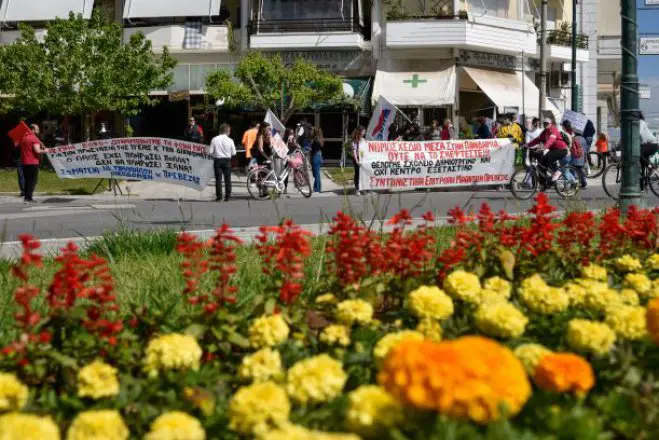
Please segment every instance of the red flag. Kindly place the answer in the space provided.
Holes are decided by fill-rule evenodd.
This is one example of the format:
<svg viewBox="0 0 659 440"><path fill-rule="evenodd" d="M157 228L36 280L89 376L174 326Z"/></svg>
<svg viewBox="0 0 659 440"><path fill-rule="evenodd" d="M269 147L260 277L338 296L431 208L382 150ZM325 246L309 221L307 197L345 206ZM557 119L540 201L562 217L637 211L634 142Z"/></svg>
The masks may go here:
<svg viewBox="0 0 659 440"><path fill-rule="evenodd" d="M31 130L25 122L21 121L15 128L9 131L8 136L13 140L15 144L18 144L26 133L32 134Z"/></svg>

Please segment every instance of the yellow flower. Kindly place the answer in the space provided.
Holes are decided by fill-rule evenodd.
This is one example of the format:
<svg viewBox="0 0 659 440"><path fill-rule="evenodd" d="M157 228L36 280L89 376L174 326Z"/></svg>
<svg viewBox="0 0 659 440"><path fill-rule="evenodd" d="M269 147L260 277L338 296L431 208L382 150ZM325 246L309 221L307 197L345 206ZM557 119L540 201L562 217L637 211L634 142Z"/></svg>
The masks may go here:
<svg viewBox="0 0 659 440"><path fill-rule="evenodd" d="M338 304L336 313L336 317L340 323L349 326L355 324L368 324L371 322L373 315L373 308L371 304L362 300L347 300Z"/></svg>
<svg viewBox="0 0 659 440"><path fill-rule="evenodd" d="M202 352L201 348L193 337L187 335L172 333L155 338L150 341L146 349L145 370L152 376L157 375L159 370L185 370L190 369L195 371L199 369Z"/></svg>
<svg viewBox="0 0 659 440"><path fill-rule="evenodd" d="M263 440L360 440L360 438L353 434L346 434L328 433L310 430L301 426L290 424L288 424L283 427L269 432L260 438Z"/></svg>
<svg viewBox="0 0 659 440"><path fill-rule="evenodd" d="M117 376L117 371L114 367L97 360L81 369L78 373L78 397L90 397L94 399L116 396L119 392L119 382Z"/></svg>
<svg viewBox="0 0 659 440"><path fill-rule="evenodd" d="M349 346L351 342L350 335L350 329L343 325L330 325L323 330L320 336L320 341L328 345L337 345L345 347Z"/></svg>
<svg viewBox="0 0 659 440"><path fill-rule="evenodd" d="M238 371L239 378L246 380L251 380L255 382L265 382L271 380L277 380L283 376L282 363L279 352L270 348L264 348L252 354L244 357Z"/></svg>
<svg viewBox="0 0 659 440"><path fill-rule="evenodd" d="M608 281L608 276L607 272L605 268L595 264L591 264L582 268L582 276L587 279L599 281Z"/></svg>
<svg viewBox="0 0 659 440"><path fill-rule="evenodd" d="M29 394L29 389L12 374L0 372L0 411L14 411L22 409L26 405Z"/></svg>
<svg viewBox="0 0 659 440"><path fill-rule="evenodd" d="M253 348L257 349L274 346L282 343L288 339L290 331L289 327L281 315L273 315L271 316L263 316L254 320L248 331L250 344Z"/></svg>
<svg viewBox="0 0 659 440"><path fill-rule="evenodd" d="M655 298L650 301L647 306L646 315L646 321L647 329L651 337L655 344L659 345L659 298Z"/></svg>
<svg viewBox="0 0 659 440"><path fill-rule="evenodd" d="M172 411L161 415L151 424L149 433L145 435L144 440L205 440L206 436L205 432L199 420L183 412L177 411Z"/></svg>
<svg viewBox="0 0 659 440"><path fill-rule="evenodd" d="M622 289L619 293L620 299L624 305L637 306L640 304L639 295L635 290L631 289Z"/></svg>
<svg viewBox="0 0 659 440"><path fill-rule="evenodd" d="M331 293L327 293L316 297L315 302L317 304L333 304L337 302L335 295Z"/></svg>
<svg viewBox="0 0 659 440"><path fill-rule="evenodd" d="M438 341L442 339L442 329L441 324L437 321L430 319L423 319L417 324L416 331L422 334L426 339Z"/></svg>
<svg viewBox="0 0 659 440"><path fill-rule="evenodd" d="M623 286L629 288L633 289L639 294L647 297L652 289L652 282L645 274L635 273L631 273L626 275L624 279Z"/></svg>
<svg viewBox="0 0 659 440"><path fill-rule="evenodd" d="M286 391L291 398L297 402L302 404L313 403L320 403L329 401L340 395L347 380L347 375L343 370L341 362L338 361L325 354L305 359L296 363L288 370Z"/></svg>
<svg viewBox="0 0 659 440"><path fill-rule="evenodd" d="M528 344L523 344L519 346L514 350L514 354L522 363L529 376L533 376L535 370L538 364L545 355L552 353L552 351L539 344L530 343Z"/></svg>
<svg viewBox="0 0 659 440"><path fill-rule="evenodd" d="M609 352L615 343L616 337L615 333L610 327L603 323L581 319L573 319L568 323L567 338L567 342L574 350L591 353L600 356Z"/></svg>
<svg viewBox="0 0 659 440"><path fill-rule="evenodd" d="M576 280L586 291L584 304L585 308L596 312L605 313L608 308L622 306L622 299L618 293L614 290L609 288L607 283L589 280Z"/></svg>
<svg viewBox="0 0 659 440"><path fill-rule="evenodd" d="M404 330L399 332L387 334L377 342L374 348L373 353L376 363L380 367L389 353L399 342L406 340L416 340L420 341L425 339L423 334L417 331L408 330Z"/></svg>
<svg viewBox="0 0 659 440"><path fill-rule="evenodd" d="M522 335L528 322L528 318L518 309L513 305L507 302L487 304L479 307L474 316L476 327L486 335L501 338L515 338Z"/></svg>
<svg viewBox="0 0 659 440"><path fill-rule="evenodd" d="M535 370L534 381L540 388L548 391L560 393L569 392L573 392L578 395L582 395L586 393L594 386L595 380L593 371L591 366L586 360L579 356L569 353L553 353L542 357L540 362Z"/></svg>
<svg viewBox="0 0 659 440"><path fill-rule="evenodd" d="M582 285L576 282L569 282L563 287L569 298L570 306L577 307L584 306L586 301L587 293L586 288Z"/></svg>
<svg viewBox="0 0 659 440"><path fill-rule="evenodd" d="M80 413L73 421L68 431L66 439L69 440L125 440L129 438L129 431L118 411L112 410L93 410Z"/></svg>
<svg viewBox="0 0 659 440"><path fill-rule="evenodd" d="M433 410L450 417L472 420L484 424L500 419L503 415L501 409L506 408L505 417L512 417L518 413L531 395L531 387L522 363L505 347L489 339L471 336L444 342L419 341L407 340L395 347L386 360L378 379L379 383L398 400L420 410Z"/></svg>
<svg viewBox="0 0 659 440"><path fill-rule="evenodd" d="M57 426L50 417L41 417L29 414L24 414L16 412L12 412L0 416L0 440L60 440L60 434Z"/></svg>
<svg viewBox="0 0 659 440"><path fill-rule="evenodd" d="M509 299L511 295L512 291L512 287L510 283L506 280L500 277L495 276L490 278L485 281L483 288L485 290L496 294L501 297L505 299Z"/></svg>
<svg viewBox="0 0 659 440"><path fill-rule="evenodd" d="M408 294L408 307L413 314L420 318L429 318L439 320L445 319L451 316L454 312L454 308L452 299L436 286L422 286Z"/></svg>
<svg viewBox="0 0 659 440"><path fill-rule="evenodd" d="M608 310L605 322L616 334L623 339L632 340L638 340L644 338L647 334L646 315L646 311L645 307L623 306L622 307L612 308Z"/></svg>
<svg viewBox="0 0 659 440"><path fill-rule="evenodd" d="M641 262L637 259L629 255L624 255L616 260L615 262L618 269L624 272L633 272L641 269L642 267Z"/></svg>
<svg viewBox="0 0 659 440"><path fill-rule="evenodd" d="M349 404L346 413L346 425L349 430L358 434L366 438L376 438L388 429L397 425L403 421L403 409L400 403L397 401L381 387L373 385L364 385L351 392L348 396Z"/></svg>
<svg viewBox="0 0 659 440"><path fill-rule="evenodd" d="M234 395L229 405L229 429L244 435L252 435L259 436L265 434L271 429L281 426L288 422L291 405L284 389L271 382L264 382L240 388Z"/></svg>
<svg viewBox="0 0 659 440"><path fill-rule="evenodd" d="M480 302L481 286L480 281L477 275L461 270L457 270L448 275L445 279L443 285L445 291L454 298L473 304L477 304Z"/></svg>
<svg viewBox="0 0 659 440"><path fill-rule="evenodd" d="M548 286L540 276L537 274L522 281L519 294L521 299L529 309L537 313L544 314L550 314L559 313L567 309L570 302L569 297L565 290L561 288L552 287Z"/></svg>
<svg viewBox="0 0 659 440"><path fill-rule="evenodd" d="M655 253L647 259L645 264L647 269L656 271L659 270L659 254Z"/></svg>

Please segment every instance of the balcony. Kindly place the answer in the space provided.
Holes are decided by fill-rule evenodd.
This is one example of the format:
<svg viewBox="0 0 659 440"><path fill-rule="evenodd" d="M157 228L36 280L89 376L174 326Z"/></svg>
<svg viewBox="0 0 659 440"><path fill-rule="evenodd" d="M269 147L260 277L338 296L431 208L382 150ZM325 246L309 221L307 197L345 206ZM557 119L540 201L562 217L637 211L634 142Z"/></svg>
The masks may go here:
<svg viewBox="0 0 659 440"><path fill-rule="evenodd" d="M295 20L279 19L270 20L262 19L250 23L250 48L255 49L267 50L306 49L352 49L361 50L364 46L364 29L358 18L351 19L331 18L323 19L299 19Z"/></svg>
<svg viewBox="0 0 659 440"><path fill-rule="evenodd" d="M201 41L192 48L187 48L184 46L186 31L186 26L182 24L180 25L150 26L146 27L133 27L124 29L124 40L128 41L132 35L138 32L142 32L152 43L154 52L161 52L166 45L171 53L194 53L217 52L230 52L232 44L232 35L227 25L204 25L201 29Z"/></svg>
<svg viewBox="0 0 659 440"><path fill-rule="evenodd" d="M565 28L547 31L548 57L551 61L562 62L571 62L572 56L572 38L571 29ZM576 61L582 63L588 62L589 58L589 40L587 35L577 35L577 45ZM538 46L541 40L538 37Z"/></svg>
<svg viewBox="0 0 659 440"><path fill-rule="evenodd" d="M14 42L20 37L21 33L19 30L0 30L0 45L8 44L12 44ZM38 41L43 41L46 34L46 29L36 29L35 34Z"/></svg>

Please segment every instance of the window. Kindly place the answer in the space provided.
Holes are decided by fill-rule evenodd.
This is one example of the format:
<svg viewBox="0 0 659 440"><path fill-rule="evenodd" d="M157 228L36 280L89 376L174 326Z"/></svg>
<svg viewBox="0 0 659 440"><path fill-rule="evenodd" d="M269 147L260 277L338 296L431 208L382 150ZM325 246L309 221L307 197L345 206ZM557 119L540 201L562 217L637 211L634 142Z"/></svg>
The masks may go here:
<svg viewBox="0 0 659 440"><path fill-rule="evenodd" d="M467 3L469 11L474 14L481 14L486 13L487 15L494 16L501 18L508 18L509 0L468 0Z"/></svg>
<svg viewBox="0 0 659 440"><path fill-rule="evenodd" d="M342 1L338 0L261 0L260 9L260 15L263 20L306 20L329 19L350 19L352 16L352 8L353 2L349 0Z"/></svg>

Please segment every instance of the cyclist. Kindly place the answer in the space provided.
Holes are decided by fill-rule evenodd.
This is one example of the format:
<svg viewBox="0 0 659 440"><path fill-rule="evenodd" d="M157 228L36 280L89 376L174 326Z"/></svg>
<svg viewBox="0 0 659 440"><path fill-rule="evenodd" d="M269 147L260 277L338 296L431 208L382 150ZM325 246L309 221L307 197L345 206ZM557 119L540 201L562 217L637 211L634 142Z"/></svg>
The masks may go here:
<svg viewBox="0 0 659 440"><path fill-rule="evenodd" d="M644 160L649 161L650 157L659 151L659 142L654 134L650 130L642 112L639 112L640 123L639 132L641 140L641 155Z"/></svg>
<svg viewBox="0 0 659 440"><path fill-rule="evenodd" d="M568 155L568 147L559 131L555 126L550 118L545 118L543 122L544 129L539 136L528 144L529 149L539 144L543 144L542 156L539 161L545 169L553 171L551 180L554 181L560 177L560 172L555 165Z"/></svg>

